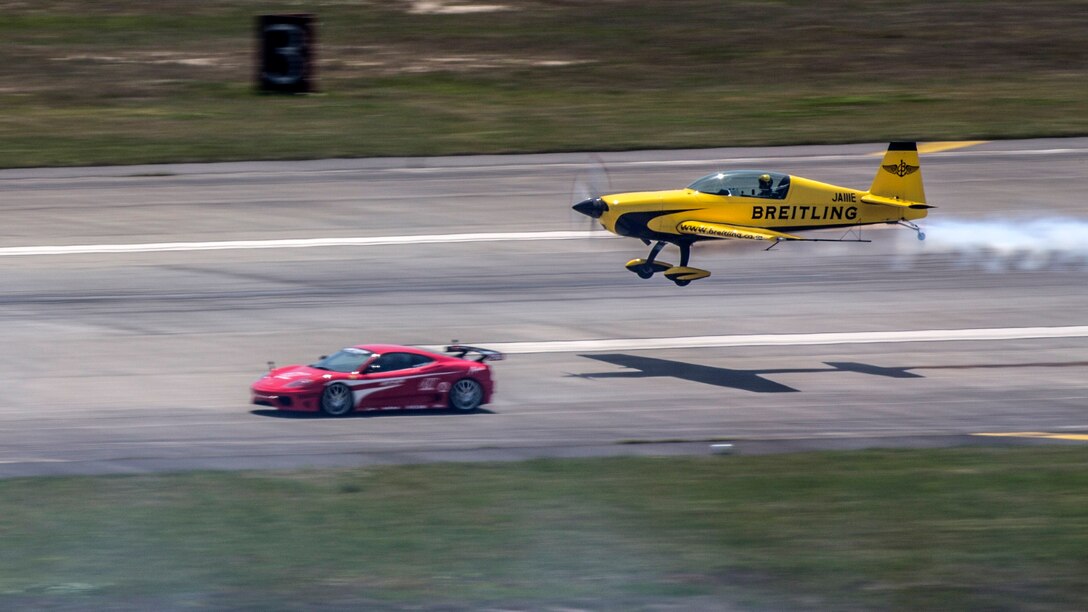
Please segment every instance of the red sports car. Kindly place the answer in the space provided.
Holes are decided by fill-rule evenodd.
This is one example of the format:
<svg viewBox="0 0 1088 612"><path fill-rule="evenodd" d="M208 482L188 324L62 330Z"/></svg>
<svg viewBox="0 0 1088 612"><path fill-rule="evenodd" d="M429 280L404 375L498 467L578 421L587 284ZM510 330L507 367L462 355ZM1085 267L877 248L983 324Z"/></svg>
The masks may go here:
<svg viewBox="0 0 1088 612"><path fill-rule="evenodd" d="M491 350L461 345L447 346L446 355L408 346L372 344L345 348L310 365L296 365L274 368L252 385L252 403L292 411L321 411L332 416L342 416L357 410L448 408L470 412L490 402L495 387L487 361L502 360L503 354Z"/></svg>

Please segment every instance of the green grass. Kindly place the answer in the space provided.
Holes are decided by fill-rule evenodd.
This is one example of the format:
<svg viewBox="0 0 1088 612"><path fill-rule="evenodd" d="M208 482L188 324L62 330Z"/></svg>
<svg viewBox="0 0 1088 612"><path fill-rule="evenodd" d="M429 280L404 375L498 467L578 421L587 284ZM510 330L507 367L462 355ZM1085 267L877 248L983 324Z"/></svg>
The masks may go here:
<svg viewBox="0 0 1088 612"><path fill-rule="evenodd" d="M900 138L931 140L1077 135L1088 133L1088 114L1082 112L1088 79L1088 7L1083 0L1040 2L825 2L718 2L707 0L584 3L555 0L510 0L503 11L454 15L412 14L409 2L354 3L333 1L306 4L318 16L318 95L291 97L260 95L253 88L254 20L258 13L298 12L297 3L255 4L238 0L214 3L60 0L29 3L0 1L0 59L7 76L0 88L0 167L211 160L548 151L872 141Z"/></svg>
<svg viewBox="0 0 1088 612"><path fill-rule="evenodd" d="M594 609L647 609L658 606L824 609L1079 609L1088 596L1088 448L1052 447L1027 449L967 449L665 459L548 460L505 464L451 464L287 473L208 473L122 477L0 480L0 607L215 607L300 610L320 603L344 607L449 609L583 607Z"/></svg>

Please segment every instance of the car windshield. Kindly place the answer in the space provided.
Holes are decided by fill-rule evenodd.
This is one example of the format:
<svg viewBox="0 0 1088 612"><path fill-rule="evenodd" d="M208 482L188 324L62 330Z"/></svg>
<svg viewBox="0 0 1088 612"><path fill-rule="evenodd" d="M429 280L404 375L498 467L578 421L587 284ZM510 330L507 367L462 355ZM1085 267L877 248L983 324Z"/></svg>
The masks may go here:
<svg viewBox="0 0 1088 612"><path fill-rule="evenodd" d="M314 368L347 373L359 371L366 362L373 356L372 352L362 349L352 347L343 349L331 355L325 357L309 366Z"/></svg>
<svg viewBox="0 0 1088 612"><path fill-rule="evenodd" d="M790 176L776 172L754 171L733 171L714 173L703 177L689 185L689 189L713 195L756 197L779 199L784 199L788 193L790 182Z"/></svg>

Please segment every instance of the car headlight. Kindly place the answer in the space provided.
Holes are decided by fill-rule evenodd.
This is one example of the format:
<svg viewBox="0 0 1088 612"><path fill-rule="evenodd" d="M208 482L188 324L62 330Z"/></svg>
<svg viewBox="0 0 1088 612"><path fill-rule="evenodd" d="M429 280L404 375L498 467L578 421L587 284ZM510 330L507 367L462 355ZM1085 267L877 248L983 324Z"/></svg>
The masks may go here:
<svg viewBox="0 0 1088 612"><path fill-rule="evenodd" d="M314 381L310 379L300 379L289 382L285 387L290 388L297 388L306 387L312 384Z"/></svg>

